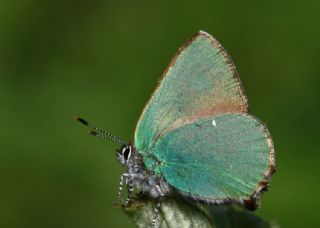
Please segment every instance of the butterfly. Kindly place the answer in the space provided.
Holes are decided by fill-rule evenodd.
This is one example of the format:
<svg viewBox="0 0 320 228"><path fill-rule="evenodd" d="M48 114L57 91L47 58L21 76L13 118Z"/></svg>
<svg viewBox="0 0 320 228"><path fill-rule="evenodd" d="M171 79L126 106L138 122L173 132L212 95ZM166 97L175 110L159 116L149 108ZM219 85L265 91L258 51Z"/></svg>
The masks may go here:
<svg viewBox="0 0 320 228"><path fill-rule="evenodd" d="M117 150L117 157L120 163L126 166L126 172L120 176L119 199L121 195L123 182L126 181L128 194L126 201L122 201L125 206L130 202L132 191L136 189L158 200L152 225L156 224L157 214L163 198L171 194L179 194L185 197L211 204L239 204L252 211L257 208L261 192L266 191L271 177L275 170L275 154L272 139L265 125L256 118L248 114L248 103L235 67L231 59L220 43L208 33L199 31L181 47L164 73L155 91L146 105L136 126L133 143L126 142L110 133L90 125L87 121L78 116L77 120L93 129L90 134L112 140L121 144L121 148Z"/></svg>

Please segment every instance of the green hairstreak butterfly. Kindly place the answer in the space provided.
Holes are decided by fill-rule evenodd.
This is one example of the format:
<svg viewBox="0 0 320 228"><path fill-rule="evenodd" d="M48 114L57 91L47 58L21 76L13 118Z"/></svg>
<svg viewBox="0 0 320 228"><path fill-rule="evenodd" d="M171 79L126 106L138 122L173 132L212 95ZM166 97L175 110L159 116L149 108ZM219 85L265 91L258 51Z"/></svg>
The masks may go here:
<svg viewBox="0 0 320 228"><path fill-rule="evenodd" d="M92 126L82 118L77 118L80 122L93 128L91 134L118 142L122 145L117 154L119 162L127 167L127 172L120 177L119 198L121 194L123 180L127 182L128 197L124 204L129 204L131 192L136 188L152 197L160 199L174 192L192 199L214 204L239 204L250 210L255 210L262 191L267 189L270 179L275 169L274 150L272 140L266 126L256 118L248 114L248 103L235 67L231 59L219 42L206 32L200 31L185 43L179 50L166 70L161 81L144 109L136 127L133 144L124 141L103 130ZM157 213L161 201L159 200L153 222L155 227Z"/></svg>

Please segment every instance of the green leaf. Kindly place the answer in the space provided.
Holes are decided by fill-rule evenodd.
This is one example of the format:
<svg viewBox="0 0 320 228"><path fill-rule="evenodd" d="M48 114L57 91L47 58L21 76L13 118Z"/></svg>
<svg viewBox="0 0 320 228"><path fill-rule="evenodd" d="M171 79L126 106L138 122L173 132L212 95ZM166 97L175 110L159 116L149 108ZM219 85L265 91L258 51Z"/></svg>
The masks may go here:
<svg viewBox="0 0 320 228"><path fill-rule="evenodd" d="M255 215L254 213L230 206L215 206L189 202L183 199L166 198L166 199L162 201L160 210L157 221L157 227L164 228L189 227L197 227L201 228L220 227L226 228L233 227L258 227L263 228L276 227L275 225L270 223ZM147 228L151 227L154 214L154 209L157 203L157 202L149 199L141 198L134 198L129 206L123 208L124 211L139 228Z"/></svg>

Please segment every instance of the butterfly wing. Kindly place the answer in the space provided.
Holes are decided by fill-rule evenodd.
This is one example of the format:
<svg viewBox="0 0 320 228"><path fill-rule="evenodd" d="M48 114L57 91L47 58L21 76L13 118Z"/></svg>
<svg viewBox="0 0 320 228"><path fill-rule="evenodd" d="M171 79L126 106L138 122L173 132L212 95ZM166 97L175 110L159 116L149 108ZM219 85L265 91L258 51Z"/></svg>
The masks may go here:
<svg viewBox="0 0 320 228"><path fill-rule="evenodd" d="M188 40L178 52L165 72L162 79L143 112L137 125L135 133L135 146L140 153L147 153L156 141L162 136L168 132L185 124L192 122L197 119L222 113L234 112L235 113L247 113L247 102L239 79L234 66L230 58L218 41L208 34L201 31Z"/></svg>
<svg viewBox="0 0 320 228"><path fill-rule="evenodd" d="M231 114L222 114L212 117L206 117L173 130L159 139L153 150L153 155L162 163L154 170L167 180L167 182L182 192L195 198L203 199L212 202L222 202L227 199L233 200L240 199L246 200L256 193L260 193L261 189L267 185L274 168L274 152L271 138L267 130L261 122L249 115L245 114Z"/></svg>

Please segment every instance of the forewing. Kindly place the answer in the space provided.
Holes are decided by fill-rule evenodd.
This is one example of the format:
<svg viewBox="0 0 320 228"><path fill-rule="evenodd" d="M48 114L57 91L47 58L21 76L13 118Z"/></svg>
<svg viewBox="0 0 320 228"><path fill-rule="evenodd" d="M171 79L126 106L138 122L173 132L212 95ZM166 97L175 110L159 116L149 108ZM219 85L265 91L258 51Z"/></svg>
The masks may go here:
<svg viewBox="0 0 320 228"><path fill-rule="evenodd" d="M204 32L199 32L188 41L184 45L178 52L165 72L158 86L145 108L136 127L135 138L135 146L140 153L144 153L163 135L167 132L198 119L208 116L212 116L221 113L247 113L247 102L234 66L230 58L218 41L208 34Z"/></svg>
<svg viewBox="0 0 320 228"><path fill-rule="evenodd" d="M184 193L200 198L208 200L241 199L247 199L253 194L261 190L268 182L274 167L274 153L272 141L266 128L257 120L251 116L244 114L223 114L212 117L207 117L181 127L170 132L161 138L156 144L152 154L162 163L156 170L160 174L168 181L168 183Z"/></svg>

